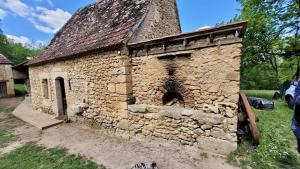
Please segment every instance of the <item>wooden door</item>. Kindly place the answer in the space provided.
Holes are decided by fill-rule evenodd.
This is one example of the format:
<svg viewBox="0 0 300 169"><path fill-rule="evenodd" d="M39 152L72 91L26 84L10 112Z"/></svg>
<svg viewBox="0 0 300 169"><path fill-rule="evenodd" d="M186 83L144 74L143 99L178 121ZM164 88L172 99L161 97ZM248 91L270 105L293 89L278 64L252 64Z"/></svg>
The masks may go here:
<svg viewBox="0 0 300 169"><path fill-rule="evenodd" d="M0 99L2 97L6 97L7 95L7 87L6 82L0 82Z"/></svg>

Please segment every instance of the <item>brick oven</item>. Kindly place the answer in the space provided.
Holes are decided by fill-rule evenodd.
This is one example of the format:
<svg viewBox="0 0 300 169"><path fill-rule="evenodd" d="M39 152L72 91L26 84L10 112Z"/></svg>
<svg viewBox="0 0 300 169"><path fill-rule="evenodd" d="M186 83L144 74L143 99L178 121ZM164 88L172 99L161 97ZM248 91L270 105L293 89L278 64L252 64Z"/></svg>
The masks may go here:
<svg viewBox="0 0 300 169"><path fill-rule="evenodd" d="M237 117L236 119L239 95L241 38L243 34L245 23L238 23L240 24L223 26L208 30L198 31L196 34L192 33L166 37L138 43L129 44L131 60L131 76L132 94L136 101L132 104L128 106L129 114L129 131L136 135L154 138L160 138L179 143L184 145L197 146L203 149L223 154L227 154L237 146Z"/></svg>

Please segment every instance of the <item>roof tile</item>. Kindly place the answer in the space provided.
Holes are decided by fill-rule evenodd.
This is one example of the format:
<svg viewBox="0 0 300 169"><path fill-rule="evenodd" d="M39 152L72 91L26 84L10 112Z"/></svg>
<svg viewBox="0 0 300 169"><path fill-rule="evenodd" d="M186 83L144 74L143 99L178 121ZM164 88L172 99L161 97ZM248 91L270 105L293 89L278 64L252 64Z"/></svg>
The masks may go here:
<svg viewBox="0 0 300 169"><path fill-rule="evenodd" d="M130 35L134 28L139 22L147 11L149 5L151 0L102 0L102 1L92 4L80 10L75 14L72 17L58 33L55 36L50 43L42 52L39 56L29 62L28 65L32 65L68 57L93 50L105 48L122 44Z"/></svg>
<svg viewBox="0 0 300 169"><path fill-rule="evenodd" d="M11 64L13 63L4 56L5 55L0 54L0 64Z"/></svg>

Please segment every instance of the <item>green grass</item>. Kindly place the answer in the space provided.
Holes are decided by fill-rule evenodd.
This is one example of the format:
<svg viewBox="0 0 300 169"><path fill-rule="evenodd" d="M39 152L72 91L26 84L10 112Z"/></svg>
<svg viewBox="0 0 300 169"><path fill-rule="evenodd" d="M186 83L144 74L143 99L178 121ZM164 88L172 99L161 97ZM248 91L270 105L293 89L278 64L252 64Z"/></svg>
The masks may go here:
<svg viewBox="0 0 300 169"><path fill-rule="evenodd" d="M0 157L0 169L106 169L103 165L99 166L93 162L92 162L81 156L68 154L66 150L54 148L55 149L47 149L34 143L29 143L24 146L10 153Z"/></svg>
<svg viewBox="0 0 300 169"><path fill-rule="evenodd" d="M6 113L10 111L10 109L2 107L0 107L0 113Z"/></svg>
<svg viewBox="0 0 300 169"><path fill-rule="evenodd" d="M16 138L14 135L9 132L5 130L0 129L0 148L2 148L6 146L7 146L7 144L15 140Z"/></svg>
<svg viewBox="0 0 300 169"><path fill-rule="evenodd" d="M14 135L9 132L5 124L5 127L1 125L0 126L0 148L3 148L4 147L9 143L15 140L17 138ZM7 113L11 111L10 110L6 108L0 107L0 124L4 123L6 119L7 121Z"/></svg>
<svg viewBox="0 0 300 169"><path fill-rule="evenodd" d="M260 145L254 150L249 150L249 144L245 141L239 146L237 150L229 155L227 159L229 163L240 166L242 168L246 168L246 165L256 169L300 169L300 163L299 156L295 154L292 150L296 144L296 140L290 128L291 121L293 113L291 109L289 109L284 101L279 100L275 102L275 109L267 111L255 110L260 120L258 126L260 133Z"/></svg>
<svg viewBox="0 0 300 169"><path fill-rule="evenodd" d="M27 94L27 90L26 89L25 84L15 84L15 95L18 96L25 96Z"/></svg>
<svg viewBox="0 0 300 169"><path fill-rule="evenodd" d="M272 99L274 95L274 93L277 91L273 90L244 90L245 94L248 96L257 97L261 98Z"/></svg>

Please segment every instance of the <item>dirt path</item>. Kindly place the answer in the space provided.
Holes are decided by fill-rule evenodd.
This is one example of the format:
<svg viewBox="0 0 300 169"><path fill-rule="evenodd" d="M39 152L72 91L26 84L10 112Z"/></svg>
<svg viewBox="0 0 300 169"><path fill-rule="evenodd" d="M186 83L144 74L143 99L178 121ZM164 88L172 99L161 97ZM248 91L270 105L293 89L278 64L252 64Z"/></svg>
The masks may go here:
<svg viewBox="0 0 300 169"><path fill-rule="evenodd" d="M1 98L0 101L0 107L5 107L10 109L14 109L25 99L22 97L14 97L12 98Z"/></svg>
<svg viewBox="0 0 300 169"><path fill-rule="evenodd" d="M70 153L83 155L99 164L102 164L112 169L128 169L133 165L140 162L147 162L156 161L160 169L205 169L231 169L236 168L226 163L222 157L216 155L208 154L207 157L203 157L203 153L197 149L176 146L165 143L161 143L145 141L143 142L133 139L128 139L121 137L113 137L103 132L89 129L82 126L81 127L70 124L65 124L43 131L42 137L39 143L51 148L56 147L63 147L68 149Z"/></svg>

